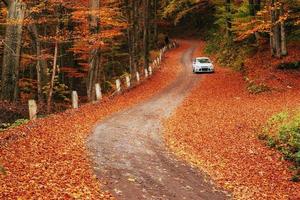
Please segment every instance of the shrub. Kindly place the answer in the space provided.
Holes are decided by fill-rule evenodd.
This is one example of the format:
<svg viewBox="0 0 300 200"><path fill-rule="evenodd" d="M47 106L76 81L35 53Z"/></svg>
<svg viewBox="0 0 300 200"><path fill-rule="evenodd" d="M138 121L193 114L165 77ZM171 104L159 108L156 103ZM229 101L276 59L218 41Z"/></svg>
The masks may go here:
<svg viewBox="0 0 300 200"><path fill-rule="evenodd" d="M296 62L288 63L281 63L280 66L279 64L277 68L281 70L293 70L300 69L300 61Z"/></svg>
<svg viewBox="0 0 300 200"><path fill-rule="evenodd" d="M292 115L287 112L282 112L275 115L270 118L266 124L263 129L263 133L259 135L259 139L263 139L267 141L267 145L280 151L283 155L284 159L291 161L295 164L295 174L291 180L294 181L299 181L300 173L300 110L292 112L291 111Z"/></svg>
<svg viewBox="0 0 300 200"><path fill-rule="evenodd" d="M13 123L1 123L0 126L0 131L3 131L9 128L13 128L21 125L24 124L28 123L30 121L27 119L19 119L17 120Z"/></svg>
<svg viewBox="0 0 300 200"><path fill-rule="evenodd" d="M59 79L57 75L54 80L53 94L53 98L56 100L61 101L67 101L71 98L69 98L70 94L71 94L69 89L67 85L59 83ZM43 89L43 92L46 97L47 96L49 92L50 87L50 83L49 83L41 89Z"/></svg>
<svg viewBox="0 0 300 200"><path fill-rule="evenodd" d="M248 79L249 78L245 78L245 79L247 83L247 89L250 93L255 94L257 94L270 91L272 89L266 85L262 83L258 84L253 81Z"/></svg>

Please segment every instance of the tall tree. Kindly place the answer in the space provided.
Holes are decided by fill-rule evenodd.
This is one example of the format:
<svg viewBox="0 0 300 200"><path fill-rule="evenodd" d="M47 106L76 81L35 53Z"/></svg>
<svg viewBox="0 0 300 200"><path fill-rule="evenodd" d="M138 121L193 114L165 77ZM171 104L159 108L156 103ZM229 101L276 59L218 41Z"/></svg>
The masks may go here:
<svg viewBox="0 0 300 200"><path fill-rule="evenodd" d="M149 18L150 6L150 0L143 0L143 15L144 13L143 22L143 54L144 68L147 69L148 69L149 63L149 42L150 42L149 38L150 22Z"/></svg>
<svg viewBox="0 0 300 200"><path fill-rule="evenodd" d="M94 45L95 41L95 40L92 39L90 42L91 50L90 48L89 65L87 81L87 93L89 101L90 101L94 100L95 94L95 85L97 81L99 68L100 68L100 51L99 47ZM90 32L94 39L96 39L100 31L100 27L99 23L100 21L99 17L100 7L100 1L98 0L90 0L89 2L90 14L89 19L90 17Z"/></svg>
<svg viewBox="0 0 300 200"><path fill-rule="evenodd" d="M1 96L2 99L5 100L16 101L18 96L18 89L19 71L21 48L22 36L23 24L26 8L26 4L21 0L3 0L4 4L8 7L8 13L6 21L7 26L6 27L5 37L4 44L4 51L2 71Z"/></svg>
<svg viewBox="0 0 300 200"><path fill-rule="evenodd" d="M276 0L272 0L270 9L271 21L270 42L271 55L279 58L283 56L287 55L286 43L285 28L285 23L286 17L284 11L283 2L280 2Z"/></svg>

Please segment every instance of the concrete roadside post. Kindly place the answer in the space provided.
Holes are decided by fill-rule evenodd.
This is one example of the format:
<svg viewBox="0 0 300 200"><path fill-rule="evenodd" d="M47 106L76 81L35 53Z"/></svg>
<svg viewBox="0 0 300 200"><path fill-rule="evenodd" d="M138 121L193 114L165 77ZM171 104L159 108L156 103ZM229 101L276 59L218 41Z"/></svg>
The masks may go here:
<svg viewBox="0 0 300 200"><path fill-rule="evenodd" d="M152 67L150 65L148 69L149 71L149 75L151 76L153 72L152 69Z"/></svg>
<svg viewBox="0 0 300 200"><path fill-rule="evenodd" d="M119 79L117 79L116 82L116 90L119 94L121 91L121 83Z"/></svg>
<svg viewBox="0 0 300 200"><path fill-rule="evenodd" d="M101 88L99 83L96 83L95 85L96 99L98 101L102 99L102 93Z"/></svg>
<svg viewBox="0 0 300 200"><path fill-rule="evenodd" d="M130 88L131 84L129 75L126 75L126 82L127 88Z"/></svg>
<svg viewBox="0 0 300 200"><path fill-rule="evenodd" d="M77 91L72 91L72 107L73 109L77 109L79 107L78 104L78 96Z"/></svg>
<svg viewBox="0 0 300 200"><path fill-rule="evenodd" d="M162 55L163 57L162 52L161 50L159 57L159 62L163 61L162 60Z"/></svg>
<svg viewBox="0 0 300 200"><path fill-rule="evenodd" d="M28 101L29 115L29 119L32 120L36 119L37 117L37 105L35 100L30 100Z"/></svg>
<svg viewBox="0 0 300 200"><path fill-rule="evenodd" d="M139 72L136 72L136 78L137 82L140 82L140 77Z"/></svg>

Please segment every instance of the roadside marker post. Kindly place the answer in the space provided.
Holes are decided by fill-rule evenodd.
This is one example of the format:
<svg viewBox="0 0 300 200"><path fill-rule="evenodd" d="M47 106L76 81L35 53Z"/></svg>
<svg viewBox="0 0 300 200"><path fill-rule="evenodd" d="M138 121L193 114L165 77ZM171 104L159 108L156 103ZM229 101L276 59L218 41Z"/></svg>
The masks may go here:
<svg viewBox="0 0 300 200"><path fill-rule="evenodd" d="M143 70L145 71L145 77L148 78L148 70L147 69Z"/></svg>
<svg viewBox="0 0 300 200"><path fill-rule="evenodd" d="M30 100L28 101L29 115L29 119L32 120L36 119L37 117L37 105L35 100Z"/></svg>
<svg viewBox="0 0 300 200"><path fill-rule="evenodd" d="M130 78L127 74L126 77L126 82L127 88L130 88L131 85Z"/></svg>
<svg viewBox="0 0 300 200"><path fill-rule="evenodd" d="M96 98L97 102L98 101L102 99L102 93L101 88L99 83L97 83L95 84Z"/></svg>
<svg viewBox="0 0 300 200"><path fill-rule="evenodd" d="M78 104L78 96L77 91L72 91L72 107L73 109L77 109L79 107Z"/></svg>
<svg viewBox="0 0 300 200"><path fill-rule="evenodd" d="M152 67L150 65L148 69L149 71L149 75L151 76L153 72L152 69Z"/></svg>
<svg viewBox="0 0 300 200"><path fill-rule="evenodd" d="M137 82L140 82L140 77L139 72L136 72L136 78Z"/></svg>
<svg viewBox="0 0 300 200"><path fill-rule="evenodd" d="M116 82L116 91L119 93L121 90L121 83L119 79L117 79Z"/></svg>

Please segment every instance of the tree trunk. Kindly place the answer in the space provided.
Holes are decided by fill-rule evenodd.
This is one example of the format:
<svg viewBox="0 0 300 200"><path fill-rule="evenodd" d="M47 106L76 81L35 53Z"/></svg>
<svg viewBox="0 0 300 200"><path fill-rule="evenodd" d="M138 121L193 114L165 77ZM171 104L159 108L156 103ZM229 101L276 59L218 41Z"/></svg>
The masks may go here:
<svg viewBox="0 0 300 200"><path fill-rule="evenodd" d="M143 5L144 16L143 21L144 19L143 26L143 52L144 68L147 69L148 69L149 63L149 0L144 0Z"/></svg>
<svg viewBox="0 0 300 200"><path fill-rule="evenodd" d="M271 5L271 30L270 37L271 55L274 56L275 56L279 58L281 57L281 33L279 19L279 10L276 3L276 0L272 0Z"/></svg>
<svg viewBox="0 0 300 200"><path fill-rule="evenodd" d="M282 56L286 56L287 54L286 40L285 27L285 21L283 21L280 23L281 37L281 54ZM284 14L284 8L282 3L280 6L280 16L283 16Z"/></svg>
<svg viewBox="0 0 300 200"><path fill-rule="evenodd" d="M140 34L139 16L139 6L140 2L136 0L133 0L133 39L132 43L133 47L133 53L132 51L133 57L133 71L137 71L138 69L139 59L140 57L139 52L139 41L140 37L139 32Z"/></svg>
<svg viewBox="0 0 300 200"><path fill-rule="evenodd" d="M6 31L4 45L4 51L2 73L1 96L2 100L16 101L18 96L18 89L19 69L21 49L22 34L23 22L26 8L26 4L19 0L16 0L7 2L8 10Z"/></svg>
<svg viewBox="0 0 300 200"><path fill-rule="evenodd" d="M157 44L158 36L158 31L157 18L157 14L158 4L157 0L153 0L154 18L154 22L153 29L154 27L154 32L153 36L155 45Z"/></svg>
<svg viewBox="0 0 300 200"><path fill-rule="evenodd" d="M157 6L158 8L157 0L152 0L152 7L151 11L152 13L151 18L152 16L151 21L152 19L151 25L153 30L151 42L153 43L152 47L157 47L158 32L157 21Z"/></svg>
<svg viewBox="0 0 300 200"><path fill-rule="evenodd" d="M51 111L51 104L53 92L55 78L57 67L58 48L58 41L56 41L55 44L55 50L53 62L52 73L50 84L49 93L48 92L47 107L47 112L50 113Z"/></svg>
<svg viewBox="0 0 300 200"><path fill-rule="evenodd" d="M88 99L89 101L93 101L95 97L95 85L97 80L99 68L100 66L100 49L97 47L91 50L90 49L89 67L87 85L87 93ZM91 11L90 18L90 33L93 35L99 34L100 30L98 13L100 8L100 1L98 0L91 0L89 1L90 13ZM91 46L94 44L90 44Z"/></svg>
<svg viewBox="0 0 300 200"><path fill-rule="evenodd" d="M276 18L274 4L275 4L275 0L272 0L271 9L271 14L270 12L271 18L271 23L270 38L270 45L271 55L274 56L275 56L276 49L275 46L275 28Z"/></svg>
<svg viewBox="0 0 300 200"><path fill-rule="evenodd" d="M136 70L134 67L134 22L134 8L135 2L134 4L133 0L128 0L130 1L125 1L126 6L127 6L126 10L128 21L127 35L127 39L129 58L129 62L130 72L133 77L134 77L135 71Z"/></svg>
<svg viewBox="0 0 300 200"><path fill-rule="evenodd" d="M278 22L279 18L279 11L277 7L278 6L275 6L276 10L275 8L275 19L276 21L274 29L274 37L276 57L280 58L281 56L281 38L280 23Z"/></svg>
<svg viewBox="0 0 300 200"><path fill-rule="evenodd" d="M47 85L48 81L47 65L47 61L46 60L42 58L42 46L39 40L39 36L36 24L34 24L29 27L29 29L30 33L35 46L36 52L37 61L36 65L37 81L38 98L38 102L41 103L43 100L43 90L42 92L43 87Z"/></svg>

